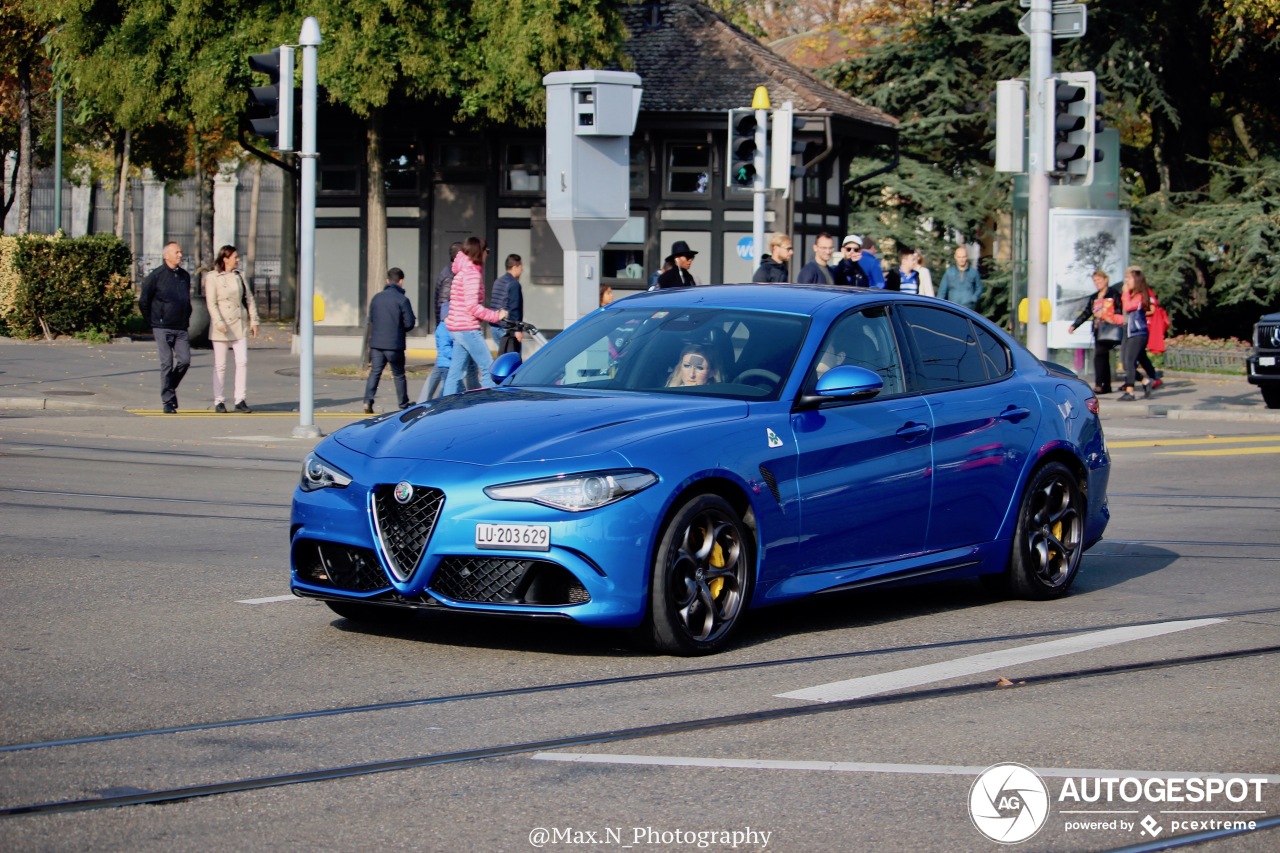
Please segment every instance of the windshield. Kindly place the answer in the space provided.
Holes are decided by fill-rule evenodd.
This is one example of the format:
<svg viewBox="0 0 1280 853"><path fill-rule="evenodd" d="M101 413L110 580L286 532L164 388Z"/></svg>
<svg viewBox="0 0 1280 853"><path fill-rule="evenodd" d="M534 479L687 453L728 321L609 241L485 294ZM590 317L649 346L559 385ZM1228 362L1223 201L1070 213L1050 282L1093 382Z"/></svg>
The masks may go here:
<svg viewBox="0 0 1280 853"><path fill-rule="evenodd" d="M708 395L746 400L777 400L810 325L808 317L763 311L692 308L670 309L647 307L596 312L557 337L523 365L505 385L515 387L555 386L599 390Z"/></svg>

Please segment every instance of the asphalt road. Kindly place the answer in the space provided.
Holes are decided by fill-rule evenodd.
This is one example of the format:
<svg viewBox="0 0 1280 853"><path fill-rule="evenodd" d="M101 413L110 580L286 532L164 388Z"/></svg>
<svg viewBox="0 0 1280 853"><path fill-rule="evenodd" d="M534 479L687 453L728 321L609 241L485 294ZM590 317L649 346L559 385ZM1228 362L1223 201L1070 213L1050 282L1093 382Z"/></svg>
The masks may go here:
<svg viewBox="0 0 1280 853"><path fill-rule="evenodd" d="M1208 849L1273 851L1280 841L1280 715L1275 673L1280 637L1280 486L1274 474L1280 431L1276 424L1111 416L1106 424L1114 461L1108 537L1088 554L1072 595L1058 602L995 601L970 582L824 597L755 614L737 648L708 660L653 657L621 635L548 625L424 615L380 631L356 628L318 604L287 596L289 499L305 446L263 434L244 418L205 424L110 414L30 412L0 418L0 568L0 850L335 850L996 850L970 817L970 795L981 770L1008 761L1037 769L1048 793L1048 816L1024 850L1104 850L1192 836L1203 824L1251 820L1265 827L1212 842ZM1166 779L1209 775L1260 781L1238 802L1242 781L1202 803L1123 798L1071 798L1100 778Z"/></svg>

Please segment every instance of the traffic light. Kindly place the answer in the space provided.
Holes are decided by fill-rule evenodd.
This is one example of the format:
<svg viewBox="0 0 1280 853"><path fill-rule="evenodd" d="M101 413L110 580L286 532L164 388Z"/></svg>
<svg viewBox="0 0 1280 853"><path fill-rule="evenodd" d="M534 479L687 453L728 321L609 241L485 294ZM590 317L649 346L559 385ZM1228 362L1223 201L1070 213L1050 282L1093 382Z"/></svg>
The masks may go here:
<svg viewBox="0 0 1280 853"><path fill-rule="evenodd" d="M770 148L771 162L769 172L769 188L789 192L792 180L804 177L805 173L804 167L794 163L794 155L804 155L807 143L795 135L805 129L807 123L803 118L797 117L791 109L777 109L772 112L770 131Z"/></svg>
<svg viewBox="0 0 1280 853"><path fill-rule="evenodd" d="M1018 79L997 81L995 94L996 110L995 127L996 141L994 155L996 172L1013 173L1025 173L1026 129L1026 117L1027 94L1025 81Z"/></svg>
<svg viewBox="0 0 1280 853"><path fill-rule="evenodd" d="M294 91L293 87L294 51L293 46L283 45L268 53L251 55L248 60L251 71L268 74L269 85L252 87L250 91L250 108L249 125L252 133L271 142L272 147L280 151L293 151Z"/></svg>
<svg viewBox="0 0 1280 853"><path fill-rule="evenodd" d="M729 168L727 172L727 187L753 190L757 174L757 154L763 154L757 143L757 123L754 110L749 108L729 109Z"/></svg>
<svg viewBox="0 0 1280 853"><path fill-rule="evenodd" d="M1094 165L1102 159L1102 153L1097 147L1097 133L1102 127L1097 115L1097 106L1102 101L1096 85L1096 78L1094 72L1069 72L1061 75L1061 79L1069 86L1078 87L1083 93L1081 97L1068 105L1068 112L1075 119L1072 130L1067 132L1067 144L1073 146L1072 151L1083 150L1080 155L1066 162L1067 184L1087 186L1093 183Z"/></svg>

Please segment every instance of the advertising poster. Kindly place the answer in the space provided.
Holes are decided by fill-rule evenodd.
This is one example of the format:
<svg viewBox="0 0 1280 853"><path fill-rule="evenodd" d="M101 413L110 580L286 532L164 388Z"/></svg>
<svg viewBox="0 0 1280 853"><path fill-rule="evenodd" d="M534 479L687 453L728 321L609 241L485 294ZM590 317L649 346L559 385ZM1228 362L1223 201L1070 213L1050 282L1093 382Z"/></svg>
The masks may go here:
<svg viewBox="0 0 1280 853"><path fill-rule="evenodd" d="M1085 305L1091 302L1096 292L1092 277L1094 271L1100 269L1108 274L1111 284L1120 284L1129 258L1130 217L1127 211L1067 209L1050 209L1048 298L1052 301L1053 312L1048 331L1049 349L1090 348L1093 342L1092 326L1087 322L1070 335L1068 328Z"/></svg>

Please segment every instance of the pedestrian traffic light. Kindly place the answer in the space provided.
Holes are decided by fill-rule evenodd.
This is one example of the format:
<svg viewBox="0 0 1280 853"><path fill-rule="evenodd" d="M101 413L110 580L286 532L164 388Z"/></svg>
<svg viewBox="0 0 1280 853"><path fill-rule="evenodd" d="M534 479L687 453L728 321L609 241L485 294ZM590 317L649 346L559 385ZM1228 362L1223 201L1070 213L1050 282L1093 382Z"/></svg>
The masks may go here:
<svg viewBox="0 0 1280 853"><path fill-rule="evenodd" d="M757 173L756 157L759 150L756 137L757 125L755 110L749 108L729 109L729 166L727 177L727 187L753 190Z"/></svg>
<svg viewBox="0 0 1280 853"><path fill-rule="evenodd" d="M1052 164L1050 171L1061 174L1076 175L1087 164L1077 163L1085 159L1087 149L1082 140L1082 135L1087 133L1087 124L1084 113L1092 102L1086 103L1086 91L1085 87L1069 80L1064 76L1049 78L1047 89L1050 95L1049 106L1052 111L1049 127L1053 133ZM1091 165L1087 167L1091 173Z"/></svg>
<svg viewBox="0 0 1280 853"><path fill-rule="evenodd" d="M1067 144L1083 150L1080 155L1066 162L1067 184L1087 186L1092 184L1095 164L1102 160L1102 153L1097 146L1097 133L1102 127L1097 115L1097 106L1102 101L1096 85L1096 78L1094 72L1069 72L1061 75L1061 79L1069 86L1078 87L1083 93L1081 97L1068 105L1068 111L1074 120L1073 129L1067 132Z"/></svg>
<svg viewBox="0 0 1280 853"><path fill-rule="evenodd" d="M804 177L806 169L795 162L795 155L803 155L807 146L806 142L797 138L796 134L804 130L807 122L798 116L790 109L783 108L772 111L770 134L770 148L771 162L769 172L769 188L789 192L792 180Z"/></svg>
<svg viewBox="0 0 1280 853"><path fill-rule="evenodd" d="M293 88L294 64L294 47L283 44L269 53L250 55L249 66L252 71L269 75L269 85L249 88L250 111L248 122L252 133L269 141L274 149L281 151L293 151L294 92Z"/></svg>

